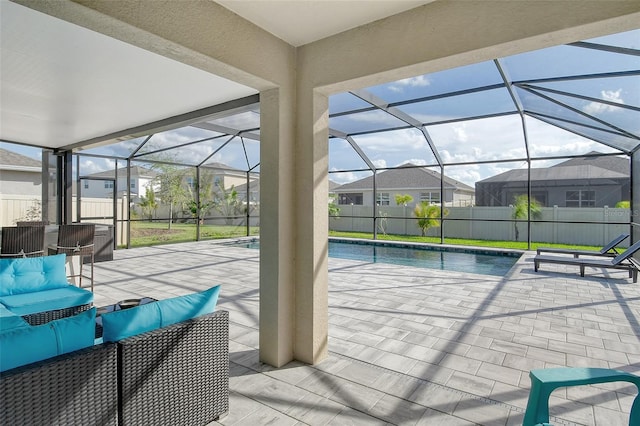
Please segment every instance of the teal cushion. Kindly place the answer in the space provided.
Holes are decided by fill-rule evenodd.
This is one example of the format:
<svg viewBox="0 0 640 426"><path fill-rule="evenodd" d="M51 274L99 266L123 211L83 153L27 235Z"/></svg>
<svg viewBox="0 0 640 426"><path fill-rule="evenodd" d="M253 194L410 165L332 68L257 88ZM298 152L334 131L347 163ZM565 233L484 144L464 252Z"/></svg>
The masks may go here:
<svg viewBox="0 0 640 426"><path fill-rule="evenodd" d="M7 330L0 333L0 371L5 371L20 366L56 356L57 354L57 344L54 329L47 324L44 325Z"/></svg>
<svg viewBox="0 0 640 426"><path fill-rule="evenodd" d="M60 255L36 257L32 258L4 258L0 259L0 296L3 296L33 292L64 287L69 285L66 278L65 263L66 256L63 254Z"/></svg>
<svg viewBox="0 0 640 426"><path fill-rule="evenodd" d="M16 314L22 316L42 312L61 309L93 303L93 294L88 290L65 284L65 287L30 293L9 295L0 297L0 303Z"/></svg>
<svg viewBox="0 0 640 426"><path fill-rule="evenodd" d="M214 312L220 289L219 285L202 292L162 300L128 309L102 314L103 338L105 342L116 341L138 334L146 332Z"/></svg>
<svg viewBox="0 0 640 426"><path fill-rule="evenodd" d="M75 316L52 321L41 325L18 328L0 332L0 371L3 371L70 352L93 345L95 330L95 307Z"/></svg>
<svg viewBox="0 0 640 426"><path fill-rule="evenodd" d="M7 309L7 308L0 304L0 332L15 328L28 327L28 323L20 316L13 313Z"/></svg>
<svg viewBox="0 0 640 426"><path fill-rule="evenodd" d="M102 315L101 317L103 329L103 342L118 341L131 336L156 329L160 327L160 314L157 303L155 302L128 309L110 312Z"/></svg>
<svg viewBox="0 0 640 426"><path fill-rule="evenodd" d="M58 354L62 354L71 352L94 345L96 308L95 307L74 316L52 321L49 323L54 328L57 340Z"/></svg>

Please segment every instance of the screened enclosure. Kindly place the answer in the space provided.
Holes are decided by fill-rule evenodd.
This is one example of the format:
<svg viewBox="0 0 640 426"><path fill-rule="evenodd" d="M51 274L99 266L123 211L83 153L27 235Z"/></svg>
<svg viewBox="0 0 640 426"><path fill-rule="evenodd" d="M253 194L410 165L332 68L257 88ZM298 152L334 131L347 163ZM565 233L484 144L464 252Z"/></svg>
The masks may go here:
<svg viewBox="0 0 640 426"><path fill-rule="evenodd" d="M523 249L541 242L597 246L630 229L633 218L631 157L640 145L640 30L515 55L334 95L329 98L329 231L371 238L411 238L436 243L492 245L502 241L518 242ZM73 221L109 222L116 230L118 247L259 234L260 108L258 95L238 100L231 107L138 137L68 153L36 154L42 162L43 195L38 201L43 216L56 223L62 215L71 215ZM2 144L6 148L26 153L26 148Z"/></svg>

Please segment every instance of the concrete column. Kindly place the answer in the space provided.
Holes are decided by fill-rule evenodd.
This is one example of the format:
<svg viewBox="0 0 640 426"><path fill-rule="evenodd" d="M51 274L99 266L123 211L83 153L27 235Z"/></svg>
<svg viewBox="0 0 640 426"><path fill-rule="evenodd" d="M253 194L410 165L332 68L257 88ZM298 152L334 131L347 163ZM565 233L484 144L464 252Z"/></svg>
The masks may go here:
<svg viewBox="0 0 640 426"><path fill-rule="evenodd" d="M260 187L261 201L260 226L261 230L260 271L260 361L275 366L281 366L292 360L294 351L295 305L296 283L300 281L295 278L295 255L301 251L295 249L295 233L297 209L294 203L297 179L294 169L294 125L295 121L293 96L286 94L282 89L272 89L261 93L261 172Z"/></svg>
<svg viewBox="0 0 640 426"><path fill-rule="evenodd" d="M295 359L312 364L318 363L328 355L328 328L328 97L318 92L310 89L298 91L296 165L295 179L297 184L296 199L297 220L296 231L296 291L295 304L296 308L295 351Z"/></svg>

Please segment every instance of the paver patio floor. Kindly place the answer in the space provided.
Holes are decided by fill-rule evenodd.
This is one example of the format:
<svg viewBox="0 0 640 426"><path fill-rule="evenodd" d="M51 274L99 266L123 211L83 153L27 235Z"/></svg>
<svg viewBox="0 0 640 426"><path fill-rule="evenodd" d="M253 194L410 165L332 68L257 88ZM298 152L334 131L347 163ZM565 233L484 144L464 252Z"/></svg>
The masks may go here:
<svg viewBox="0 0 640 426"><path fill-rule="evenodd" d="M95 305L100 306L128 298L147 296L161 299L202 290L217 284L223 284L218 308L230 311L231 413L215 425L364 425L387 424L418 425L521 425L528 394L530 369L560 366L583 366L617 368L637 373L640 368L640 284L633 284L625 272L588 269L586 278L579 277L576 266L543 265L539 273L533 272L532 253L526 253L505 278L329 258L329 358L315 366L292 362L278 370L258 362L259 250L225 246L208 241L115 251L115 260L96 264ZM552 421L556 424L625 425L636 388L615 384L556 390L552 396Z"/></svg>

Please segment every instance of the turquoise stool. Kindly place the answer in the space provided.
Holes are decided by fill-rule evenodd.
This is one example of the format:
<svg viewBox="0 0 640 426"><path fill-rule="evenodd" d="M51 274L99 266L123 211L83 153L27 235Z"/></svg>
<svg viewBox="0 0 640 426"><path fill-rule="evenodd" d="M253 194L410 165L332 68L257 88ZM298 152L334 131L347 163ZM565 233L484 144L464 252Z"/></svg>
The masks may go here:
<svg viewBox="0 0 640 426"><path fill-rule="evenodd" d="M620 381L632 383L640 390L640 377L623 371L599 368L552 368L534 370L530 371L531 389L523 422L523 426L550 426L548 402L550 394L557 388ZM636 395L630 413L629 426L640 426L640 395Z"/></svg>

